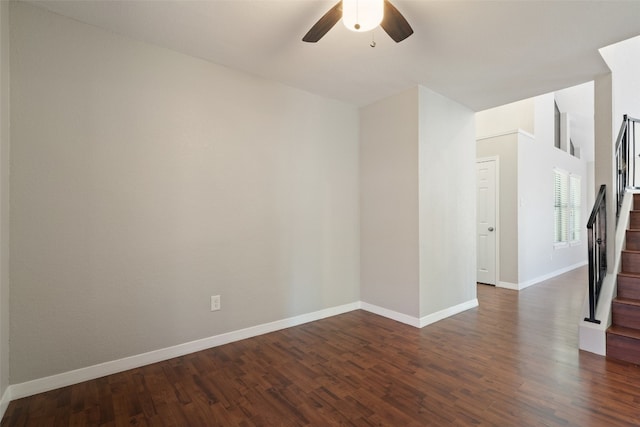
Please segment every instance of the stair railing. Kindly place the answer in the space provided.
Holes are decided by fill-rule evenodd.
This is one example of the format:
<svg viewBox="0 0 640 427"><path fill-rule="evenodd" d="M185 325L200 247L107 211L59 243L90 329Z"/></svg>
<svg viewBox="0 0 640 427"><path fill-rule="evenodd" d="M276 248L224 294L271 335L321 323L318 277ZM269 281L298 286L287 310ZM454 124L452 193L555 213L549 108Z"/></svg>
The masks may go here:
<svg viewBox="0 0 640 427"><path fill-rule="evenodd" d="M587 224L588 248L589 282L589 317L584 319L586 321L599 324L600 322L595 316L598 300L603 282L607 272L607 240L606 223L607 219L606 206L606 185L601 185L592 211Z"/></svg>
<svg viewBox="0 0 640 427"><path fill-rule="evenodd" d="M587 225L589 274L589 317L584 320L594 323L601 323L595 317L596 310L602 284L607 271L606 198L606 185L601 185L599 192ZM616 224L619 218L625 192L629 188L637 188L636 180L640 178L635 176L640 173L636 161L638 157L635 134L636 123L640 123L639 119L632 118L625 114L619 131L615 146L615 166L617 171L616 184Z"/></svg>
<svg viewBox="0 0 640 427"><path fill-rule="evenodd" d="M635 131L636 125L640 120L624 115L623 119L616 142L615 155L615 160L617 173L616 186L616 219L619 218L621 208L625 192L627 188L637 188L637 184L636 180L640 178L636 176L640 171L636 162L638 155L636 145Z"/></svg>

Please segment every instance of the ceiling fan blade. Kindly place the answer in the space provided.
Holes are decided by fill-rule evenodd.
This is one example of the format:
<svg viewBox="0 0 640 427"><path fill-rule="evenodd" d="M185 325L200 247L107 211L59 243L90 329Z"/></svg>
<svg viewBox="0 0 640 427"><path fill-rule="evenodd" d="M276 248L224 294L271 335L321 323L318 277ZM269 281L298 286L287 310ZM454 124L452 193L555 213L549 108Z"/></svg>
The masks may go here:
<svg viewBox="0 0 640 427"><path fill-rule="evenodd" d="M384 0L384 18L380 25L391 38L396 42L400 42L413 34L413 30L402 14L387 0Z"/></svg>
<svg viewBox="0 0 640 427"><path fill-rule="evenodd" d="M314 43L320 40L342 17L342 1L339 1L336 5L329 10L325 15L320 18L302 39L305 42L309 42Z"/></svg>

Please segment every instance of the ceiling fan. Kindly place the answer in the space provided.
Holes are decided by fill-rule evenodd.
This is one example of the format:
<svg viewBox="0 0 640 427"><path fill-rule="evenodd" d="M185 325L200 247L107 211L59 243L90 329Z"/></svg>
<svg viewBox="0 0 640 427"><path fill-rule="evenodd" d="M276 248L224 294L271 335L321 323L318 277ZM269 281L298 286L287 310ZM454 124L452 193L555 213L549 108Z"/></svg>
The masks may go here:
<svg viewBox="0 0 640 427"><path fill-rule="evenodd" d="M378 0L379 11L374 11L372 15L383 15L378 17L381 21L376 19L371 25L364 25L359 21L367 19L369 12L367 8L376 2L364 0L341 0L318 20L302 39L305 42L309 42L314 43L318 41L342 18L347 28L357 32L367 31L374 28L379 24L384 30L394 41L399 42L413 34L413 30L402 14L387 0Z"/></svg>

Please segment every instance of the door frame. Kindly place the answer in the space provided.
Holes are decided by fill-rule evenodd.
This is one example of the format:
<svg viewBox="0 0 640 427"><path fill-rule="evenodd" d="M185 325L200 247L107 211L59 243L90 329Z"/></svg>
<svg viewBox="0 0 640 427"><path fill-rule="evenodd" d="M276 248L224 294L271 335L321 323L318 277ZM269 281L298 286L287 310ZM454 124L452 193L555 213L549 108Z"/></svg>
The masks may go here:
<svg viewBox="0 0 640 427"><path fill-rule="evenodd" d="M495 162L495 222L496 220L495 228L496 232L495 234L496 238L495 253L495 274L496 282L494 286L500 287L500 237L501 233L500 218L500 168L499 156L489 156L485 157L480 157L476 158L476 168L478 163ZM476 230L475 234L477 239L478 230Z"/></svg>

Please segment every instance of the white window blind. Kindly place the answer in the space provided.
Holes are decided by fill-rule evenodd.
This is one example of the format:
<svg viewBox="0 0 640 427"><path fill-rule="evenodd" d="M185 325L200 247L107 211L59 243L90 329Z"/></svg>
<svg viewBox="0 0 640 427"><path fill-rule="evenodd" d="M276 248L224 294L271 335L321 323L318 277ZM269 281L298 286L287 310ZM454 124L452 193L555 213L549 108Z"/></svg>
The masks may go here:
<svg viewBox="0 0 640 427"><path fill-rule="evenodd" d="M581 180L579 176L571 175L566 171L555 169L554 172L554 241L556 244L580 242L581 236L581 231L582 227L581 220Z"/></svg>
<svg viewBox="0 0 640 427"><path fill-rule="evenodd" d="M564 171L555 169L554 172L554 201L555 223L555 243L562 243L567 241L568 227L569 220L568 215L568 187L567 183L568 179L568 174Z"/></svg>

